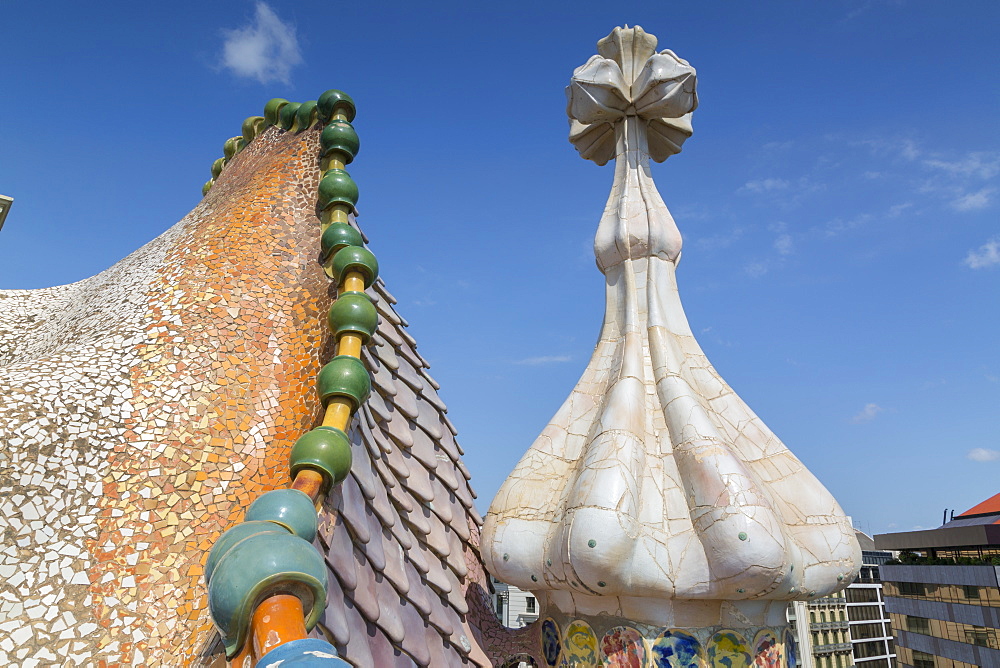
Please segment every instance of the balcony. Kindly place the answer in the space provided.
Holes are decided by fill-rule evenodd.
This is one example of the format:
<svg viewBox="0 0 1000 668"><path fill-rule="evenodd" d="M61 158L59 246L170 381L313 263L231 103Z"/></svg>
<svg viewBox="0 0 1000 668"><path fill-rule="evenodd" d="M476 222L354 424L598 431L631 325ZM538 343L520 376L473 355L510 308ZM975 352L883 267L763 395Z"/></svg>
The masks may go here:
<svg viewBox="0 0 1000 668"><path fill-rule="evenodd" d="M841 643L818 645L814 645L812 649L814 654L824 654L845 651L851 651L853 645L849 642Z"/></svg>
<svg viewBox="0 0 1000 668"><path fill-rule="evenodd" d="M810 623L810 628L818 630L839 629L846 629L849 625L849 621L845 619L846 620L837 620L822 622Z"/></svg>
<svg viewBox="0 0 1000 668"><path fill-rule="evenodd" d="M808 601L808 606L818 606L822 605L826 606L833 605L846 605L846 597L827 597L825 598Z"/></svg>

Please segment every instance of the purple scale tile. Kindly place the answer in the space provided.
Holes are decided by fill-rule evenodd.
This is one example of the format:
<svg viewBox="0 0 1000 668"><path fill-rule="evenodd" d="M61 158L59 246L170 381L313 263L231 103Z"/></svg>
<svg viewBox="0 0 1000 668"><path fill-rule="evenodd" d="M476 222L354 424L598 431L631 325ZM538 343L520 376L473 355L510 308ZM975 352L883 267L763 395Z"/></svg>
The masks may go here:
<svg viewBox="0 0 1000 668"><path fill-rule="evenodd" d="M427 617L429 624L439 631L440 636L449 637L453 634L456 628L452 619L458 619L446 598L439 596L439 604L432 607ZM461 628L459 619L459 625L457 628Z"/></svg>
<svg viewBox="0 0 1000 668"><path fill-rule="evenodd" d="M396 395L397 391L395 385L394 378L390 370L384 365L379 360L376 356L363 352L362 359L370 373L372 378L373 388L377 388L383 396L392 397Z"/></svg>
<svg viewBox="0 0 1000 668"><path fill-rule="evenodd" d="M404 511L401 507L399 510L400 516L404 523L408 525L418 537L421 542L427 534L431 532L431 526L425 514L429 516L429 511L422 506L414 504L412 511Z"/></svg>
<svg viewBox="0 0 1000 668"><path fill-rule="evenodd" d="M403 522L395 509L393 509L394 523L389 529L390 532L399 543L403 550L408 550L412 548L415 539Z"/></svg>
<svg viewBox="0 0 1000 668"><path fill-rule="evenodd" d="M409 663L401 663L401 659L405 656L398 648L394 647L392 642L381 629L373 625L369 625L369 645L373 660L372 667L383 668L395 668L396 666L415 665L407 656L406 659Z"/></svg>
<svg viewBox="0 0 1000 668"><path fill-rule="evenodd" d="M383 630L392 643L397 645L403 640L404 630L398 611L402 604L399 593L394 589L389 581L382 574L377 574L375 579L377 596L381 603L380 609L381 613L376 623L379 628Z"/></svg>
<svg viewBox="0 0 1000 668"><path fill-rule="evenodd" d="M461 485L466 484L466 480L457 473L456 469L452 466L452 462L448 459L446 454L441 449L436 449L438 456L435 457L439 463L444 459L446 463L442 465L436 466L434 470L435 474L452 494Z"/></svg>
<svg viewBox="0 0 1000 668"><path fill-rule="evenodd" d="M349 596L366 620L374 622L378 620L380 613L379 601L376 595L375 579L376 575L375 571L362 552L356 548L354 553L355 559L355 568L358 585ZM352 636L354 629L352 627Z"/></svg>
<svg viewBox="0 0 1000 668"><path fill-rule="evenodd" d="M459 485L457 489L454 491L456 496L463 505L471 511L474 509L474 499L472 491L468 485Z"/></svg>
<svg viewBox="0 0 1000 668"><path fill-rule="evenodd" d="M458 614L463 615L467 614L469 610L462 588L456 576L450 569L446 569L445 573L451 584L451 590L445 593L445 595L451 605Z"/></svg>
<svg viewBox="0 0 1000 668"><path fill-rule="evenodd" d="M383 317L383 321L378 331L381 336L387 341L398 349L400 347L404 345L404 341L399 332L396 325L386 320L383 309L379 309L379 314Z"/></svg>
<svg viewBox="0 0 1000 668"><path fill-rule="evenodd" d="M421 376L435 391L440 390L440 384L429 374L426 367L418 370Z"/></svg>
<svg viewBox="0 0 1000 668"><path fill-rule="evenodd" d="M376 475L367 449L364 444L358 441L352 449L352 456L351 471L355 478L361 490L364 497L369 501L375 498L376 494L376 486L381 487L382 485L380 481L376 481Z"/></svg>
<svg viewBox="0 0 1000 668"><path fill-rule="evenodd" d="M426 643L426 624L423 618L413 605L406 604L405 599L400 608L400 618L405 630L404 638L400 646L404 651L411 655L420 666L429 666L430 656Z"/></svg>
<svg viewBox="0 0 1000 668"><path fill-rule="evenodd" d="M449 431L451 432L452 436L457 436L458 432L457 428L450 420L446 415L442 414L441 419ZM460 444L456 440L456 446L459 452L459 454L464 455L464 451Z"/></svg>
<svg viewBox="0 0 1000 668"><path fill-rule="evenodd" d="M370 502L371 508L380 521L383 527L389 528L393 526L395 519L388 497L386 489L380 480L376 480L374 487L374 495Z"/></svg>
<svg viewBox="0 0 1000 668"><path fill-rule="evenodd" d="M451 644L444 641L440 634L439 634L432 629L427 632L427 642L430 658L429 666L462 666L461 656L457 654Z"/></svg>
<svg viewBox="0 0 1000 668"><path fill-rule="evenodd" d="M395 371L396 376L416 392L422 392L424 384L417 369L420 368L420 364L401 364ZM397 350L397 353L407 348L407 346Z"/></svg>
<svg viewBox="0 0 1000 668"><path fill-rule="evenodd" d="M394 448L386 453L384 460L393 473L401 479L400 482L405 484L405 481L411 474L409 467L400 449Z"/></svg>
<svg viewBox="0 0 1000 668"><path fill-rule="evenodd" d="M446 594L450 592L453 586L452 579L448 576L450 569L443 565L439 557L438 557L428 550L423 552L422 556L426 558L429 568L424 577L437 593L442 594Z"/></svg>
<svg viewBox="0 0 1000 668"><path fill-rule="evenodd" d="M461 539L455 531L449 530L447 536L450 546L450 553L447 559L448 564L459 579L463 581L468 572L468 567L465 561L465 556L464 547Z"/></svg>
<svg viewBox="0 0 1000 668"><path fill-rule="evenodd" d="M429 402L436 408L443 413L447 413L447 406L432 387L428 387L429 383L426 383L421 393L421 395L425 400Z"/></svg>
<svg viewBox="0 0 1000 668"><path fill-rule="evenodd" d="M386 423L377 423L372 426L372 435L377 446L384 453L388 453L395 449L395 447L384 431L384 427Z"/></svg>
<svg viewBox="0 0 1000 668"><path fill-rule="evenodd" d="M422 428L436 441L441 441L444 433L440 412L427 402L419 402L418 406L419 416L416 422ZM452 440L451 449L443 443L441 443L451 457L451 450L455 450L456 454L452 459L457 459L457 451Z"/></svg>
<svg viewBox="0 0 1000 668"><path fill-rule="evenodd" d="M410 448L410 453L414 458L418 460L429 470L434 471L438 466L440 460L436 457L439 451L434 442L427 433L420 429L414 429L411 434L412 444ZM449 466L444 468L454 468Z"/></svg>
<svg viewBox="0 0 1000 668"><path fill-rule="evenodd" d="M385 565L384 547L382 537L382 528L374 514L369 513L371 521L369 527L371 538L366 544L355 544L355 548L361 550L366 556L372 567L381 572Z"/></svg>
<svg viewBox="0 0 1000 668"><path fill-rule="evenodd" d="M427 512L427 519L430 530L423 539L426 545L440 557L446 559L451 553L451 545L447 534L452 532L431 512Z"/></svg>
<svg viewBox="0 0 1000 668"><path fill-rule="evenodd" d="M389 328L394 328L402 324L401 320L389 301L381 298L375 298L373 302L379 314L384 321L389 321L384 325L380 325L380 330L382 327Z"/></svg>
<svg viewBox="0 0 1000 668"><path fill-rule="evenodd" d="M446 499L443 496L438 498L439 502L448 504L452 514L452 518L450 525L459 537L464 541L468 541L470 536L468 524L469 517L467 509L460 503L454 494L449 494Z"/></svg>
<svg viewBox="0 0 1000 668"><path fill-rule="evenodd" d="M343 656L350 657L352 663L357 666L375 666L373 658L370 651L367 620L362 616L362 612L349 602L345 609L345 611L350 631L350 637L343 647L338 647L338 652Z"/></svg>
<svg viewBox="0 0 1000 668"><path fill-rule="evenodd" d="M387 301L391 304L396 304L398 303L395 297L389 292L385 286L384 281L383 283L380 278L376 288L382 297L383 295Z"/></svg>
<svg viewBox="0 0 1000 668"><path fill-rule="evenodd" d="M353 591L357 585L357 579L355 569L355 561L353 544L349 534L341 525L333 532L329 543L329 547L325 555L325 560L331 570L346 590Z"/></svg>
<svg viewBox="0 0 1000 668"><path fill-rule="evenodd" d="M379 360L390 370L395 370L399 368L400 362L391 346L386 342L382 341L383 345L377 345L374 351Z"/></svg>
<svg viewBox="0 0 1000 668"><path fill-rule="evenodd" d="M337 577L330 577L328 583L327 604L321 622L334 639L336 645L344 645L349 641L350 629L345 608L345 594L341 588Z"/></svg>
<svg viewBox="0 0 1000 668"><path fill-rule="evenodd" d="M471 474L465 466L461 459L455 462L457 468L462 475L467 481L471 480Z"/></svg>
<svg viewBox="0 0 1000 668"><path fill-rule="evenodd" d="M417 346L416 341L405 329L400 329L399 331L401 335L406 342L410 344L415 350Z"/></svg>
<svg viewBox="0 0 1000 668"><path fill-rule="evenodd" d="M412 447L412 429L411 422L398 411L392 413L392 419L384 424L385 433L396 443L401 447L406 448Z"/></svg>
<svg viewBox="0 0 1000 668"><path fill-rule="evenodd" d="M425 581L420 575L414 564L407 562L404 566L404 568L408 581L415 583L404 598L411 602L413 606L417 608L424 617L429 613L431 608L427 585Z"/></svg>
<svg viewBox="0 0 1000 668"><path fill-rule="evenodd" d="M402 596L407 595L411 586L406 574L405 563L405 556L401 547L389 530L383 529L383 550L385 557L385 565L383 571L384 576L391 582L395 590Z"/></svg>
<svg viewBox="0 0 1000 668"><path fill-rule="evenodd" d="M407 560L420 574L425 576L429 572L431 565L426 556L431 554L420 545L419 541L415 541L407 551ZM411 596L413 594L411 589Z"/></svg>
<svg viewBox="0 0 1000 668"><path fill-rule="evenodd" d="M367 400L366 404L370 409L377 422L388 422L392 417L393 411L382 396L380 389L376 387Z"/></svg>
<svg viewBox="0 0 1000 668"><path fill-rule="evenodd" d="M361 490L352 473L339 486L340 493L337 498L337 507L344 522L357 540L366 544L370 539L369 523L366 511L366 504Z"/></svg>
<svg viewBox="0 0 1000 668"><path fill-rule="evenodd" d="M404 459L410 472L410 476L403 482L404 487L411 491L418 500L424 503L429 503L433 501L435 497L435 484L430 480L430 475L426 468L406 451L402 453Z"/></svg>
<svg viewBox="0 0 1000 668"><path fill-rule="evenodd" d="M428 505L432 512L437 516L439 520L447 526L451 524L453 520L451 505L447 501L447 491L438 486L435 495L435 501Z"/></svg>
<svg viewBox="0 0 1000 668"><path fill-rule="evenodd" d="M405 384L399 383L397 386L398 390L394 400L394 407L409 419L416 419L419 414L417 406L418 398L412 389Z"/></svg>

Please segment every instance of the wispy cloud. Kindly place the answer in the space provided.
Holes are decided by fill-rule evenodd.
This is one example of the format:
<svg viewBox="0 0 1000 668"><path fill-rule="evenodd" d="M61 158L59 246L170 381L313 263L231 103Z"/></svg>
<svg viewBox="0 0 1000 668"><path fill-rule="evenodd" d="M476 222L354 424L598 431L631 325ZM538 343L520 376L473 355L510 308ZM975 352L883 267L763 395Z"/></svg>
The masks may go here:
<svg viewBox="0 0 1000 668"><path fill-rule="evenodd" d="M874 403L867 403L860 412L851 418L851 423L858 424L870 422L876 418L879 413L883 412L884 409Z"/></svg>
<svg viewBox="0 0 1000 668"><path fill-rule="evenodd" d="M753 278L758 278L768 273L769 269L769 264L765 261L753 261L744 266L744 272L749 276Z"/></svg>
<svg viewBox="0 0 1000 668"><path fill-rule="evenodd" d="M978 462L987 462L1000 460L1000 451L986 448L974 448L969 451L966 456L970 460Z"/></svg>
<svg viewBox="0 0 1000 668"><path fill-rule="evenodd" d="M288 83L291 69L302 62L302 58L294 26L280 19L269 5L262 1L256 3L254 16L250 23L240 28L222 31L225 37L221 65L239 77L255 79L261 83L277 82Z"/></svg>
<svg viewBox="0 0 1000 668"><path fill-rule="evenodd" d="M887 213L887 217L893 218L897 217L914 206L910 201L905 203L898 204L890 207Z"/></svg>
<svg viewBox="0 0 1000 668"><path fill-rule="evenodd" d="M776 191L787 190L791 184L789 181L779 178L767 178L763 179L749 181L742 186L741 191L746 191L754 193L766 193Z"/></svg>
<svg viewBox="0 0 1000 668"><path fill-rule="evenodd" d="M984 179L989 179L1000 173L1000 155L983 152L972 152L957 160L949 161L938 159L927 159L923 161L923 165L958 176L969 176Z"/></svg>
<svg viewBox="0 0 1000 668"><path fill-rule="evenodd" d="M713 250L727 248L743 237L746 229L739 227L734 227L728 231L710 236L698 238L695 242L698 246L707 250Z"/></svg>
<svg viewBox="0 0 1000 668"><path fill-rule="evenodd" d="M984 268L1000 264L1000 237L990 240L977 249L969 252L964 260L964 264L970 268L977 269Z"/></svg>
<svg viewBox="0 0 1000 668"><path fill-rule="evenodd" d="M776 251L781 255L786 256L791 255L794 251L794 243L790 234L783 233L776 238L773 245Z"/></svg>
<svg viewBox="0 0 1000 668"><path fill-rule="evenodd" d="M990 204L992 195L996 192L996 188L986 187L975 192L967 193L951 201L951 207L956 210L961 212L976 211L986 208Z"/></svg>
<svg viewBox="0 0 1000 668"><path fill-rule="evenodd" d="M540 365L544 365L568 362L572 360L572 356L568 355L560 355L556 356L542 356L526 358L515 361L514 364L535 366Z"/></svg>

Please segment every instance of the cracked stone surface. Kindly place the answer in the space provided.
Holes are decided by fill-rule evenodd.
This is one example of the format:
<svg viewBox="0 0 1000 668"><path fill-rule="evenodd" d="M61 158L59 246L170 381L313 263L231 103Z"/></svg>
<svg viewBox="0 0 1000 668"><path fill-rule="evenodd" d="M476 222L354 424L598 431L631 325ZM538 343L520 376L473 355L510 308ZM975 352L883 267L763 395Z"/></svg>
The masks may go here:
<svg viewBox="0 0 1000 668"><path fill-rule="evenodd" d="M833 497L715 371L695 339L682 308L675 275L682 239L649 174L650 157L659 162L676 153L691 132L690 117L697 104L694 68L670 51L656 52L656 38L637 28L617 29L598 44L599 53L575 71L567 91L572 140L583 157L601 164L615 158L614 184L595 238L596 263L606 278L606 313L599 340L582 378L508 478L491 505L483 527L482 556L488 570L502 580L534 593L549 612L563 619L601 617L654 626L737 628L783 627L787 600L824 596L851 581L860 565L860 551L849 521Z"/></svg>

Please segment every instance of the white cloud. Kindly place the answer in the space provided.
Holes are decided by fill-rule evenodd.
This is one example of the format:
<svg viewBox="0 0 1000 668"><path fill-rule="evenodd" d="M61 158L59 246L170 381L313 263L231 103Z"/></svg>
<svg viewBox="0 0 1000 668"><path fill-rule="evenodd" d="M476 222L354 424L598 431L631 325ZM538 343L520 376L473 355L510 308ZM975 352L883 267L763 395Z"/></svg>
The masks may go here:
<svg viewBox="0 0 1000 668"><path fill-rule="evenodd" d="M790 185L789 181L778 178L767 178L765 179L755 180L747 182L740 190L743 190L755 193L764 193L787 189Z"/></svg>
<svg viewBox="0 0 1000 668"><path fill-rule="evenodd" d="M987 462L1000 460L1000 451L984 448L974 448L967 453L966 457L972 461L981 462Z"/></svg>
<svg viewBox="0 0 1000 668"><path fill-rule="evenodd" d="M897 217L907 210L911 208L913 204L909 202L891 206L888 211L887 214L888 217L893 218Z"/></svg>
<svg viewBox="0 0 1000 668"><path fill-rule="evenodd" d="M713 250L726 248L732 245L744 235L745 229L737 226L728 231L707 237L703 237L695 240L699 247L709 250ZM591 260L592 256L593 241L591 237L590 245L591 247Z"/></svg>
<svg viewBox="0 0 1000 668"><path fill-rule="evenodd" d="M254 19L246 26L231 30L224 30L225 39L221 65L240 77L255 79L262 83L276 81L288 84L292 67L301 63L302 59L294 26L281 20L269 5L260 1L256 3Z"/></svg>
<svg viewBox="0 0 1000 668"><path fill-rule="evenodd" d="M571 355L560 355L558 356L543 356L527 358L515 361L514 363L520 365L529 365L533 366L538 365L543 365L568 362L572 360Z"/></svg>
<svg viewBox="0 0 1000 668"><path fill-rule="evenodd" d="M973 269L978 269L992 266L1000 264L1000 238L994 238L989 241L978 249L970 251L964 260L964 264Z"/></svg>
<svg viewBox="0 0 1000 668"><path fill-rule="evenodd" d="M775 239L774 246L775 250L781 255L791 255L794 251L794 244L791 235L784 233L786 234L781 234Z"/></svg>
<svg viewBox="0 0 1000 668"><path fill-rule="evenodd" d="M963 212L980 210L987 207L990 203L992 194L997 190L994 188L985 188L973 193L967 193L951 202L951 205L955 210Z"/></svg>
<svg viewBox="0 0 1000 668"><path fill-rule="evenodd" d="M763 276L769 271L769 267L766 261L755 261L747 264L744 268L745 273L751 277L756 278Z"/></svg>
<svg viewBox="0 0 1000 668"><path fill-rule="evenodd" d="M926 166L941 170L956 176L970 176L982 179L988 179L1000 173L1000 155L981 152L971 152L961 159L956 161L947 161L936 159L930 159L922 161Z"/></svg>
<svg viewBox="0 0 1000 668"><path fill-rule="evenodd" d="M859 413L851 418L851 422L857 424L866 423L874 420L876 416L884 410L884 409L874 403L868 403Z"/></svg>

